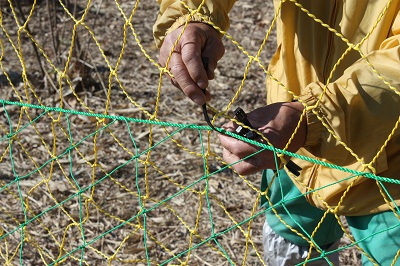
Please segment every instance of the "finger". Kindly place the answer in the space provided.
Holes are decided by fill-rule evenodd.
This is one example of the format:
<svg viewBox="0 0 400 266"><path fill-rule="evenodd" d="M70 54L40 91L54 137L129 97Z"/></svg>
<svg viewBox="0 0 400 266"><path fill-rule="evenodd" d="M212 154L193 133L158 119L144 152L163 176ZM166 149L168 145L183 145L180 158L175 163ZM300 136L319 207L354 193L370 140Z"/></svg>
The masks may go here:
<svg viewBox="0 0 400 266"><path fill-rule="evenodd" d="M236 123L235 123L231 121L229 121L229 122L223 125L222 124L222 129L224 129L226 131L234 133L237 127Z"/></svg>
<svg viewBox="0 0 400 266"><path fill-rule="evenodd" d="M170 39L173 37L167 36L162 46L161 46L159 55L158 60L159 64L163 67L165 67L167 62L169 62L172 51L171 51L174 44Z"/></svg>
<svg viewBox="0 0 400 266"><path fill-rule="evenodd" d="M253 154L259 151L258 147L252 145L237 139L227 136L228 135L218 134L222 146L231 153L238 157L239 158L244 158Z"/></svg>
<svg viewBox="0 0 400 266"><path fill-rule="evenodd" d="M260 170L259 167L259 161L257 157L255 156L250 157L245 160L240 161L242 158L239 157L228 150L224 149L223 153L223 157L226 163L230 165L232 165L232 167L238 174L242 175L246 175L254 173Z"/></svg>
<svg viewBox="0 0 400 266"><path fill-rule="evenodd" d="M207 72L205 68L203 58L202 59L201 43L198 41L183 38L182 43L181 50L182 60L185 65L190 76L195 83L202 89L206 89L208 86L208 79Z"/></svg>
<svg viewBox="0 0 400 266"><path fill-rule="evenodd" d="M190 75L187 68L183 61L180 53L174 52L171 57L169 68L174 77L174 81L183 92L194 102L199 105L203 105L206 101L206 96L203 91L203 89L199 87Z"/></svg>
<svg viewBox="0 0 400 266"><path fill-rule="evenodd" d="M217 66L217 61L214 59L210 57L204 57L204 54L203 56L203 64L206 71L207 77L209 80L213 80L215 77L215 76L214 72ZM207 62L206 65L204 62Z"/></svg>
<svg viewBox="0 0 400 266"><path fill-rule="evenodd" d="M188 26L188 30L190 26L195 27L194 31L199 30L196 34L189 34L182 36L182 42L181 51L183 60L187 67L190 75L200 88L205 89L208 87L208 80L214 78L214 71L217 67L217 63L223 56L225 49L221 39L221 35L213 28L209 25L201 23L199 24L193 24ZM203 61L207 61L206 65Z"/></svg>
<svg viewBox="0 0 400 266"><path fill-rule="evenodd" d="M224 53L225 49L221 41L219 44L206 46L204 50L202 52L202 57L207 59L207 67L205 67L208 79L211 80L215 78L215 73L214 75L215 70L217 67L217 63L222 57ZM212 42L217 42L217 40L216 40ZM209 49L211 48L209 47L213 48L215 49Z"/></svg>
<svg viewBox="0 0 400 266"><path fill-rule="evenodd" d="M160 52L159 61L160 65L165 66L167 61L168 61L168 71L172 74L173 78L167 73L165 73L166 76L174 86L182 90L187 95L192 95L191 91L193 87L196 87L190 79L185 79L188 75L187 73L185 77L185 73L181 71L185 71L185 67L180 58L180 53L176 51L166 57L167 52L165 50L169 49L163 49L163 45ZM199 100L194 99L197 104L202 105L204 102L204 98L207 102L211 99L211 95L207 90L204 96L204 91L199 92L197 88L194 97L198 97L201 99ZM182 89L181 84L183 84L185 90ZM168 60L169 56L172 57ZM180 73L181 75L176 74ZM175 77L178 76L178 78Z"/></svg>
<svg viewBox="0 0 400 266"><path fill-rule="evenodd" d="M172 79L170 75L166 74L165 74L172 84L177 88L181 90L182 90L178 83L173 79ZM210 91L209 93L206 89L204 92L203 90L203 93L205 97L206 102L210 101L211 100L211 96Z"/></svg>

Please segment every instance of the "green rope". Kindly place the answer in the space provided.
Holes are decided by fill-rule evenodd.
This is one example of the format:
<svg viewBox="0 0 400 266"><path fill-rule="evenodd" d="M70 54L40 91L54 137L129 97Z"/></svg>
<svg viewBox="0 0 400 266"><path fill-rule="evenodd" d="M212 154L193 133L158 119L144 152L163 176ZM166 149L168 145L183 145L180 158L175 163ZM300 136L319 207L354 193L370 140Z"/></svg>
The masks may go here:
<svg viewBox="0 0 400 266"><path fill-rule="evenodd" d="M84 246L86 246L86 242L85 233L83 225L83 212L82 195L80 194L78 198L79 208L79 224L83 245ZM68 152L69 160L69 171L70 175L78 189L81 190L81 188L79 184L75 178L73 171L73 165L72 150L71 148ZM73 138L70 125L69 116L70 115L66 114L66 118L68 127L67 126L69 137L70 143L70 147L73 146ZM80 265L82 265L85 253L85 249L83 247L81 250L81 254Z"/></svg>
<svg viewBox="0 0 400 266"><path fill-rule="evenodd" d="M18 102L9 101L0 99L0 103L5 104L38 109L54 112L59 112L69 114L86 116L117 121L123 121L146 124L181 128L203 130L213 130L208 126L203 126L192 124L175 123L151 120L147 120L122 116L116 116L96 113L84 112L74 110L70 110L57 107L51 107ZM261 148L280 153L316 164L319 164L323 166L349 173L355 175L361 175L368 178L383 182L396 184L400 184L400 180L396 179L379 176L372 173L368 173L350 169L319 160L276 148L263 143L258 142L225 130L218 128L216 129L225 134Z"/></svg>
<svg viewBox="0 0 400 266"><path fill-rule="evenodd" d="M12 146L13 139L9 137L9 147L10 147L9 151L11 162L12 171L15 178L15 182L17 182L17 186L19 198L24 216L24 221L23 226L20 227L21 234L20 239L21 237L21 242L19 250L19 255L20 265L23 265L23 252L25 240L25 226L27 223L27 219L26 207L24 203L21 187L19 175L17 173L15 167L15 163L13 157L13 144ZM4 104L3 103L3 108L9 123L9 127L10 133L7 135L13 135L13 129L12 122Z"/></svg>
<svg viewBox="0 0 400 266"><path fill-rule="evenodd" d="M0 240L4 241L4 245L0 247L0 255L7 265L16 263L17 258L20 265L27 263L26 258L35 252L46 265L60 265L70 258L79 261L79 265L89 264L85 259L91 258L91 252L98 252L107 259L110 266L119 251L136 230L141 230L140 242L145 254L138 261L143 264L169 265L177 259L182 264L188 263L180 261L182 257L187 256L187 262L190 258L190 252L204 245L212 246L213 250L218 252L231 265L236 265L234 261L235 255L231 256L219 238L236 229L240 230L246 237L246 253L249 244L247 235L251 233L250 223L276 207L281 206L300 229L305 238L308 238L321 253L319 257L298 264L303 265L323 258L331 265L326 256L331 254L359 244L380 233L399 227L400 224L392 226L346 245L328 252L321 249L310 235L294 218L285 205L289 202L334 185L361 177L376 180L395 212L400 213L400 209L384 184L400 184L400 180L380 176L367 172L362 172L350 169L276 148L241 136L223 129L200 125L159 121L157 117L160 105L162 83L164 73L172 74L166 69L159 65L145 49L134 26L134 16L140 5L137 0L130 15L124 11L127 9L115 1L116 6L125 22L123 31L124 35L117 62L113 65L101 43L101 38L97 38L93 30L89 26L87 15L94 1L88 1L83 12L77 12L82 16L79 21L60 0L59 2L64 10L67 20L71 20L74 25L64 71L57 67L52 61L46 51L48 47L39 43L29 31L28 24L32 23L31 19L37 4L35 0L28 16L21 25L18 21L18 13L9 0L10 13L0 11L0 17L2 32L12 47L6 48L0 38L0 68L15 93L12 99L18 98L21 102L0 99L9 128L4 130L0 137L0 143L7 147L1 155L0 162L4 159L8 163L6 156L10 157L10 169L3 167L11 172L13 179L0 187L0 193L11 193L21 210L15 217L10 213L4 212L17 223L11 227L7 226L7 220L1 215L0 221L5 223L0 225ZM350 175L335 182L313 190L309 190L304 194L290 198L283 196L282 200L265 209L255 210L259 201L260 197L265 197L266 191L256 191L258 195L253 207L252 214L238 222L230 217L233 223L218 232L217 228L218 213L213 204L213 200L220 201L211 193L212 178L235 165L265 151L269 151L273 153L276 169L278 169L279 160L278 155L283 154L329 168L338 170ZM84 103L75 93L67 69L73 66L73 50L75 49L79 27L88 32L90 36L90 41L95 43L110 72L106 106L104 113L87 112L29 103L35 98L40 99L29 80L27 66L24 57L29 55L22 46L25 36L31 40L37 52L40 66L40 56L45 59L44 64L48 64L49 74L57 75L57 79L60 90L60 101L64 101L63 96L64 84L70 87L80 103ZM108 114L111 103L111 89L114 78L129 100L134 102L125 90L119 74L128 45L128 28L131 29L134 41L144 56L159 72L159 81L154 113L151 119L143 119L112 115ZM156 164L147 160L143 163L139 158L146 155L149 160L152 151L163 144L168 145L167 141L172 139L175 145L181 140L172 138L185 130L190 130L193 135L197 134L200 143L203 171L197 176L191 178L191 183L187 185L182 185L177 181L172 180L178 191L173 190L172 195L166 196L159 200L146 197L151 193L147 189L149 175L146 169L151 165L164 176L163 170L157 168ZM134 196L132 203L135 213L123 219L112 213L108 214L106 210L101 210L99 205L99 213L104 211L105 217L109 216L113 218L111 228L93 233L87 226L90 217L88 207L96 189L101 190L100 184L104 183L111 180ZM171 250L162 243L157 243L165 252L169 253L169 257L160 262L155 262L151 257L152 241L151 212L166 207L175 215L190 233L191 241L189 246L178 250ZM204 131L216 131L259 147L258 151L234 163L222 166L213 172L209 168L209 157L217 158L210 154L204 138ZM54 229L64 231L63 246L59 244L51 247L39 247L32 252L30 246L39 245L33 238L29 230L34 230L36 225L35 221L40 223L49 233L57 243L57 238L46 226L44 222L46 213L52 218L52 211L65 212L74 223L71 225L79 230L79 234L70 247L64 246L69 227ZM192 16L199 16L227 38L244 54L249 58L238 93L242 88L250 67L253 63L257 63L265 73L273 79L286 90L288 90L280 81L276 80L261 62L259 56L281 12L276 12L269 30L260 47L256 56L252 56L244 47L231 36L216 26L205 16L200 12L206 0L202 0L197 9L192 9L183 1L178 1L187 9L188 17L176 44L182 35ZM35 201L33 192L40 192L40 185L44 183L49 187L49 181L56 171L57 164L73 189L63 200L57 200L52 191L47 191L55 202L50 201L50 205L40 206L40 214L29 207L31 200ZM114 160L117 165L110 170L103 168L100 164L102 159L98 158L97 142L105 132L109 133L122 148L129 153L127 160L124 156L123 161ZM196 230L190 231L189 222L182 220L172 207L173 199L183 196L185 192L193 192L198 193L196 186L200 187L200 202L196 221ZM29 127L33 127L39 136L48 153L39 163L24 147L25 133ZM129 231L127 237L119 243L118 248L110 258L102 249L96 249L97 241L107 240L106 236L126 233L122 227L133 224L136 220L139 225L133 231ZM91 133L75 134L71 120L71 116L78 116L91 117L97 119L96 128ZM78 162L73 162L78 152L91 168L91 180L80 183L75 168L79 167ZM134 137L133 124L149 125L149 140L147 148L139 149L139 140ZM130 188L124 184L117 182L113 175L117 175L117 171L123 168L130 168L135 166L134 175L134 188ZM35 124L48 117L52 118L52 144L47 146L47 139L41 136ZM112 126L119 121L125 124L129 138L127 146L133 145L133 149L125 147L111 131ZM22 102L23 96L18 93L20 89L11 78L7 72L14 67L22 67L23 88L27 103ZM18 143L34 165L34 171L30 168L18 168L18 155L24 159L24 154L19 153ZM207 227L205 236L197 232L202 210L200 207L205 209L210 228ZM17 56L22 66L3 66L10 51ZM11 119L11 114L7 110L6 105L20 107L20 117L17 123ZM153 130L155 126L163 127L167 134L156 141L153 140ZM56 131L56 125L60 126L69 142L65 141L66 147L59 145L61 138L57 138ZM85 157L82 151L93 145L94 163ZM42 179L34 185L36 190L29 190L28 182L30 177L34 180L38 173ZM73 203L75 212L77 209L77 218L69 213L68 203ZM146 171L144 179L139 173L140 162L144 165ZM26 109L39 110L35 118L31 118ZM9 26L13 31L18 30L17 38L14 42L14 34L8 31ZM7 18L12 16L16 24L8 25ZM49 180L44 177L45 167L49 167ZM232 216L224 205L220 205L227 215ZM242 226L249 222L249 229L246 233ZM52 116L53 112L59 114L56 121ZM306 11L297 2L293 1L302 11ZM283 194L281 181L278 175L278 183ZM250 187L254 188L250 181L243 178ZM91 137L94 141L90 145L86 144ZM24 111L30 121L24 121ZM102 170L105 174L97 174L96 170ZM67 123L67 130L62 127L63 123ZM229 104L233 104L236 100L235 96ZM192 240L193 236L198 237L199 241ZM155 204L146 204L150 199ZM147 186L143 189L143 178ZM33 145L27 147L35 149L35 142ZM247 265L244 257L242 265ZM336 31L328 28L333 32L340 37ZM44 79L51 81L49 76ZM57 91L57 85L52 84ZM206 205L202 206L205 198ZM21 10L19 15L24 16ZM140 109L148 115L147 111ZM196 150L195 155L200 156ZM311 13L305 12L311 17ZM348 44L348 40L342 39ZM315 17L312 18L319 23ZM90 194L89 198L85 193ZM3 22L3 12L5 16ZM109 122L104 121L109 118ZM49 146L53 148L52 152Z"/></svg>
<svg viewBox="0 0 400 266"><path fill-rule="evenodd" d="M9 133L4 137L0 141L8 139L12 168L15 179L0 188L0 192L15 183L17 185L25 221L18 226L0 236L1 240L19 230L21 231L20 260L21 266L23 262L24 234L25 227L45 214L59 207L77 197L79 208L79 226L81 234L82 244L60 256L48 265L54 265L59 263L80 250L80 265L84 263L85 249L100 239L136 219L143 217L143 242L147 264L151 266L147 236L147 214L170 201L201 182L205 182L205 194L209 219L211 227L211 235L202 241L171 257L159 265L165 265L174 260L211 241L215 243L230 265L235 265L226 251L218 241L219 237L231 231L256 218L272 208L281 205L285 208L285 203L296 198L284 199L267 209L263 210L220 232L215 232L214 222L209 192L209 177L225 170L240 162L266 150L274 152L275 163L279 162L276 154L281 153L325 166L340 170L351 174L351 176L317 189L309 191L302 196L315 192L329 186L360 176L378 180L391 201L394 202L382 182L400 184L399 180L379 176L369 173L361 172L334 165L286 151L242 137L238 135L219 128L217 130L230 136L260 147L258 151L232 164L226 165L211 173L207 169L207 157L204 145L202 131L211 131L211 127L191 124L174 123L125 117L63 109L63 108L43 106L17 102L13 102L0 99L10 126ZM146 154L176 134L187 129L192 129L198 132L202 151L204 175L179 191L148 208L143 203L141 189L139 185L139 157ZM84 223L83 193L92 189L117 171L133 161L135 165L135 181L140 211L135 215L88 241L85 236ZM135 150L134 155L128 160L86 187L81 187L73 174L73 160L72 151L82 144L87 139L95 136L109 127L117 121L122 121L126 124L128 133ZM50 112L64 113L67 124L67 131L69 138L69 147L27 174L19 176L15 170L12 145L13 138L27 127L37 121ZM79 191L38 214L28 219L20 185L20 181L27 178L57 160L67 155L69 159L69 173ZM140 152L133 136L130 123L140 123L177 128L172 133ZM111 121L74 143L69 119L69 115L80 115L102 119L107 118ZM14 105L27 108L39 109L45 111L13 133L11 120L4 105ZM320 257L309 260L309 262L345 248L341 247L334 251L322 252ZM351 246L363 241L364 239L351 244ZM380 233L375 231L370 237ZM313 241L310 235L306 233L307 237Z"/></svg>

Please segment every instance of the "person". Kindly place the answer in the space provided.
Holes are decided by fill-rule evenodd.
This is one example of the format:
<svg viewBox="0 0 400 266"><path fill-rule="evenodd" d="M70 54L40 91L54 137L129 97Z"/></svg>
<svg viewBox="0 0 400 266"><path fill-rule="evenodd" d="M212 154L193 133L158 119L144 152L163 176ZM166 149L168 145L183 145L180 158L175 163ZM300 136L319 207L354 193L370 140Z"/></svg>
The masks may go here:
<svg viewBox="0 0 400 266"><path fill-rule="evenodd" d="M296 177L283 165L289 158L280 156L281 163L276 167L273 151L264 151L232 165L237 172L244 175L263 171L262 190L266 192L263 203L266 210L266 220L263 232L264 256L267 265L294 265L309 260L308 265L325 265L329 262L337 264L337 253L328 253L336 248L343 231L337 215L344 215L359 248L363 253L362 264L400 265L400 227L399 216L400 190L397 182L400 171L400 74L400 0L334 0L314 1L308 0L284 1L274 0L274 6L277 17L277 49L270 62L266 79L267 93L267 105L249 112L248 118L254 128L263 134L275 148L283 149L290 140L287 151L346 168L357 173L363 172L389 178L395 181L388 182L357 174L350 174L345 171L294 157L290 159L301 169ZM228 15L234 4L235 0L158 0L160 11L153 29L155 41L160 50L159 61L161 65L166 66L173 76L172 83L179 88L196 104L202 105L211 99L211 92L207 91L208 81L214 78L214 71L224 52L221 33L215 29L228 30L230 22ZM259 148L246 142L221 134L219 138L224 149L223 156L227 163L234 163L256 152ZM235 131L238 125L230 122L223 127L229 131ZM206 57L208 64L202 64Z"/></svg>

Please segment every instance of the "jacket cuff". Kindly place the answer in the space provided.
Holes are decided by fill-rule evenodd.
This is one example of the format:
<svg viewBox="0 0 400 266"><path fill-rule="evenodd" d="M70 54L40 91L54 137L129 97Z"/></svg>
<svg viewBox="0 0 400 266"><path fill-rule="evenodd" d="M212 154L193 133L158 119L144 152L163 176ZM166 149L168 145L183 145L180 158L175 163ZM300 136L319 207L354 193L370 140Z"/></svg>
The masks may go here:
<svg viewBox="0 0 400 266"><path fill-rule="evenodd" d="M305 148L315 146L321 143L323 131L326 129L320 120L323 115L322 109L317 105L318 100L311 92L301 96L297 99L304 104L306 109L307 129L306 141L303 146Z"/></svg>
<svg viewBox="0 0 400 266"><path fill-rule="evenodd" d="M167 31L165 35L169 34L171 32L176 29L185 24L188 19L189 15L185 15L180 17L172 24L172 25ZM211 18L208 18L208 20L205 20L201 15L197 14L190 16L189 24L191 22L202 22L207 24L208 23L206 22L211 20Z"/></svg>
<svg viewBox="0 0 400 266"><path fill-rule="evenodd" d="M228 19L223 19L217 16L216 18L211 14L207 11L205 14L199 13L192 14L186 13L181 13L171 14L170 13L171 17L165 18L159 18L153 27L153 35L157 48L161 47L166 36L168 34L183 25L188 21L191 22L199 22L203 23L208 24L212 27L217 26L220 30L215 29L221 36L224 34L220 31L225 31L229 28L229 24L230 24Z"/></svg>
<svg viewBox="0 0 400 266"><path fill-rule="evenodd" d="M189 20L189 24L191 22L201 22L207 24L211 24L208 22L212 21L212 17L208 17L207 19L203 16L199 14L195 14L190 17L190 20L189 18L190 14L185 14L175 19L175 21L170 25L166 24L162 25L158 25L158 30L155 26L154 29L154 37L157 48L160 48L166 36L167 35L176 29L183 25ZM160 33L164 32L164 34Z"/></svg>

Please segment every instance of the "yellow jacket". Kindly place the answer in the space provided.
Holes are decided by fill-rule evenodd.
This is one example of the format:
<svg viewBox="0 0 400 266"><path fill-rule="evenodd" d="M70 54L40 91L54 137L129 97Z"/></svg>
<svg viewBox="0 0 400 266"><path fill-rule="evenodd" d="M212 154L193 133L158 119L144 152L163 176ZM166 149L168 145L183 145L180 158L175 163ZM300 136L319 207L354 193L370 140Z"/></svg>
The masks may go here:
<svg viewBox="0 0 400 266"><path fill-rule="evenodd" d="M400 124L400 89L400 0L385 1L381 0L327 0L321 1L303 0L282 2L275 0L275 11L279 13L277 24L277 50L269 65L270 74L267 78L268 103L298 100L304 103L307 108L308 133L305 146L296 153L312 158L359 172L372 172L379 176L394 179L394 182L378 182L371 178L357 175L305 160L293 159L302 169L299 177L294 177L296 184L303 193L315 191L306 195L309 202L322 209L330 208L337 213L345 215L363 215L390 209L400 204L400 185L394 183L400 179ZM184 24L188 17L188 10L177 0L157 0L160 4L160 13L154 28L154 35L157 45L160 46L166 33ZM229 0L206 0L200 11L207 19L197 14L192 17L192 21L212 22L223 30L227 30L229 26L228 14L235 1ZM184 0L191 9L196 9L202 0Z"/></svg>

